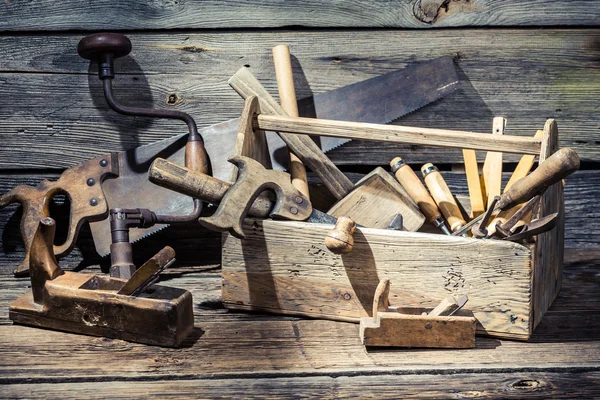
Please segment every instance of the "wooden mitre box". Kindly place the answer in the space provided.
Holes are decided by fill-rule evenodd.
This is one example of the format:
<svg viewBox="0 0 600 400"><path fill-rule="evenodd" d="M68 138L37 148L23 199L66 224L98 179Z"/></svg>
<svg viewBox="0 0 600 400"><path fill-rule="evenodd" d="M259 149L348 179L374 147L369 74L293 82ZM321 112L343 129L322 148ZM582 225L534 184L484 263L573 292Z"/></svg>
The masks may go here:
<svg viewBox="0 0 600 400"><path fill-rule="evenodd" d="M333 226L300 222L247 219L244 225L246 239L241 240L227 234L223 236L222 259L222 296L224 305L230 309L253 310L282 314L355 322L371 314L375 289L383 278L391 281L390 302L404 308L432 308L450 294L467 294L469 301L464 308L477 318L477 333L496 337L527 340L560 290L563 266L564 240L564 214L563 183L559 182L547 189L533 215L534 219L559 212L557 224L553 230L536 236L528 246L506 241L467 238L433 234L365 228L357 228L354 235L355 245L350 254L338 255L329 252L324 243L324 237ZM552 119L545 124L539 162L544 160L558 149L557 127Z"/></svg>

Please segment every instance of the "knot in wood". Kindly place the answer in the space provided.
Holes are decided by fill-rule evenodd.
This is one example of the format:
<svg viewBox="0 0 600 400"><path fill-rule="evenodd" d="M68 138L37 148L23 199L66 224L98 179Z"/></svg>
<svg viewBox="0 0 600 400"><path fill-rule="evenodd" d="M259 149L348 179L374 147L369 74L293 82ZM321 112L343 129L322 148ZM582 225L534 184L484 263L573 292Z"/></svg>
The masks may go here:
<svg viewBox="0 0 600 400"><path fill-rule="evenodd" d="M451 0L417 0L414 4L413 9L413 13L418 20L425 23L430 24L434 23L437 18L439 12L442 7L446 7Z"/></svg>

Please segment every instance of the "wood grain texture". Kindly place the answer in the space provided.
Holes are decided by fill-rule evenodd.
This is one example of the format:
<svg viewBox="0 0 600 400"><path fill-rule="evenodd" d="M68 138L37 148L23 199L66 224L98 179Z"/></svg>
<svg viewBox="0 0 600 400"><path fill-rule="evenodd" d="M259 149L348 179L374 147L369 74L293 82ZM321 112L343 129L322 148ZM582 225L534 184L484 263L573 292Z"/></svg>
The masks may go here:
<svg viewBox="0 0 600 400"><path fill-rule="evenodd" d="M595 171L578 171L566 180L565 192L565 244L567 248L577 248L583 251L591 251L600 247L600 227L596 222L600 215L595 204L588 199L600 198L600 175ZM166 244L175 248L179 265L188 266L219 263L220 257L220 235L205 229L197 224L193 223L178 227L170 227L134 244L134 254L137 263L142 263ZM0 271L11 272L24 258L25 254L19 226L22 207L12 205L0 210ZM61 260L61 265L68 265L67 269L101 263L107 268L109 263L109 258L101 259L96 253L89 230L85 224L76 247L71 254ZM4 193L19 184L35 185L44 179L56 180L59 174L37 173L33 175L12 175L0 174L0 193ZM458 195L468 193L465 175L461 173L443 171L442 173L452 192ZM66 237L63 228L68 221L67 216L68 205L63 201L56 201L51 208L51 214L58 222L58 237ZM336 201L318 181L314 176L311 180L311 190L318 191L313 195L313 199L321 199L320 209L328 209ZM358 174L348 174L352 181L357 182L364 175ZM511 172L503 173L504 182L508 181ZM268 212L268 205L261 210Z"/></svg>
<svg viewBox="0 0 600 400"><path fill-rule="evenodd" d="M533 283L533 292L534 312L533 316L534 326L540 322L543 314L548 308L560 290L562 281L564 248L564 241L565 207L563 199L563 182L558 182L548 188L542 196L539 206L533 211L532 220L558 212L559 216L554 230L538 235L533 253L534 257L533 263L544 268L534 268ZM550 119L544 126L542 149L539 159L541 164L559 150L559 134L556 122ZM511 187L516 188L518 183Z"/></svg>
<svg viewBox="0 0 600 400"><path fill-rule="evenodd" d="M367 227L385 229L397 214L401 214L403 218L403 230L416 231L424 224L425 217L401 185L387 172L382 168L376 168L357 183L354 190L331 207L326 213L336 217L348 216L358 224Z"/></svg>
<svg viewBox="0 0 600 400"><path fill-rule="evenodd" d="M291 315L298 315L357 322L359 318L370 316L375 290L381 279L391 279L390 300L395 306L433 308L449 294L467 294L470 300L467 307L478 318L478 332L501 337L526 339L530 334L531 289L530 251L523 246L507 242L478 240L416 233L357 228L354 235L355 244L352 253L340 256L329 253L322 242L330 227L326 225L270 221L247 221L244 227L246 240L239 240L228 235L224 238L222 254L223 302L228 308L258 310Z"/></svg>
<svg viewBox="0 0 600 400"><path fill-rule="evenodd" d="M500 196L502 193L502 179L503 157L503 152L488 151L482 168L481 183L483 194L486 199L486 205L491 204L495 196ZM506 123L506 119L502 117L494 117L493 124L492 135L504 135L504 131Z"/></svg>
<svg viewBox="0 0 600 400"><path fill-rule="evenodd" d="M4 398L38 398L79 399L83 397L89 399L128 399L142 397L147 398L205 398L216 399L239 398L262 398L297 399L300 392L305 397L328 399L354 398L358 393L371 395L378 399L416 398L421 399L444 399L467 398L476 396L491 399L521 399L525 397L532 399L594 398L599 396L600 372L594 370L577 372L516 372L456 373L450 375L428 374L417 375L376 373L368 375L354 375L312 376L268 377L245 379L196 379L190 378L171 380L137 382L118 380L109 382L45 383L21 383L4 385L0 390Z"/></svg>
<svg viewBox="0 0 600 400"><path fill-rule="evenodd" d="M141 106L149 105L190 112L201 127L239 116L244 102L227 85L227 80L241 65L248 65L271 93L277 92L270 50L276 43L287 42L294 48L296 89L298 98L355 82L403 67L412 62L431 59L443 55L454 55L464 84L462 89L441 100L399 120L402 125L434 128L442 126L449 129L485 132L485 121L496 115L505 115L511 120L511 133L531 137L549 117L555 117L561 129L561 147L573 147L585 161L600 160L600 145L597 140L598 113L594 106L600 86L597 63L600 52L600 29L498 30L466 30L458 34L456 30L401 31L338 31L163 33L131 34L133 49L131 55L116 61L115 94L123 103ZM120 116L108 109L102 96L100 83L87 60L78 57L75 50L80 34L34 35L0 37L0 96L12 99L0 107L0 168L65 168L99 154L126 149L185 132L185 127L177 122ZM461 149L442 151L430 147L353 142L329 153L335 164L385 165L394 157L401 156L411 163L462 163ZM506 154L506 161L515 162L520 158ZM446 43L440 47L431 43Z"/></svg>
<svg viewBox="0 0 600 400"><path fill-rule="evenodd" d="M421 0L417 2L389 2L381 0L371 1L367 4L359 1L346 1L342 3L333 3L321 0L306 0L291 2L264 1L259 3L245 0L229 2L225 8L218 2L205 2L198 0L158 2L99 1L88 7L72 0L57 5L49 0L22 5L11 1L4 5L4 18L0 19L0 30L16 31L31 30L90 30L94 31L111 29L122 30L210 28L271 28L295 26L318 27L426 28L433 27L488 26L596 25L600 19L600 12L592 0L561 1L557 0L545 1L537 0L524 3L513 0L474 0L470 2Z"/></svg>

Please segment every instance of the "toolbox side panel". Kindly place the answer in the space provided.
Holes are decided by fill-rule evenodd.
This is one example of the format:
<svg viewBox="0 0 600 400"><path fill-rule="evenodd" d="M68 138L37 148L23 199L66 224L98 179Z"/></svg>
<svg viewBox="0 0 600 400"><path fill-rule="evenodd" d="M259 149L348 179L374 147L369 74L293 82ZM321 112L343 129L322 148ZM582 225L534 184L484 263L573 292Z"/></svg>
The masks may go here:
<svg viewBox="0 0 600 400"><path fill-rule="evenodd" d="M239 240L229 235L225 235L222 259L223 277L222 297L227 308L258 310L286 314L356 322L370 314L375 290L380 280L386 278L391 279L390 305L400 307L433 307L449 294L467 294L470 298L465 308L473 312L478 321L478 333L501 337L526 339L530 336L531 310L531 251L523 246L508 242L470 239L441 235L356 228L355 247L351 253L339 256L328 251L322 241L332 225L309 224L300 222L247 220L244 228L247 238Z"/></svg>

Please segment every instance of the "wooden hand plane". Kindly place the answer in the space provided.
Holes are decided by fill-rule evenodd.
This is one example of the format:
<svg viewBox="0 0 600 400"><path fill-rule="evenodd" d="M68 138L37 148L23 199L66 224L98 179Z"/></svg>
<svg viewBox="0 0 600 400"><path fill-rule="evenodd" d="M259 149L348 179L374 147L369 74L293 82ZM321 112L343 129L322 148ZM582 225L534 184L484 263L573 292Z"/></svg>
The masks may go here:
<svg viewBox="0 0 600 400"><path fill-rule="evenodd" d="M41 219L33 237L30 249L30 270L32 290L10 304L8 317L15 323L83 334L121 339L134 342L170 347L177 347L194 329L192 294L186 290L157 285L149 286L146 282L151 282L152 274L146 275L142 272L158 270L174 257L172 249L160 252L137 271L129 281L97 275L62 271L56 261L52 248L55 231L55 221L50 217Z"/></svg>

